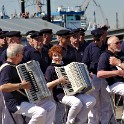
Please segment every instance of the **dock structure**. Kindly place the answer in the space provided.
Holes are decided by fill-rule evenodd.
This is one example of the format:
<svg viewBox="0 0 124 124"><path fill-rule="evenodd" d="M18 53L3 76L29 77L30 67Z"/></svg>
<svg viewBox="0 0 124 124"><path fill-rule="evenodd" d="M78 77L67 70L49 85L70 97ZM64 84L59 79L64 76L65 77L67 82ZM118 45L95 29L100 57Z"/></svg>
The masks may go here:
<svg viewBox="0 0 124 124"><path fill-rule="evenodd" d="M43 20L40 18L35 18L25 19L22 18L18 19L1 19L0 22L0 27L2 30L9 31L13 31L11 30L15 31L19 31L23 34L27 34L25 33L30 30L34 30L38 31L45 28L49 28L52 29L54 34L59 30L64 29L65 29L65 28L54 24L47 21Z"/></svg>

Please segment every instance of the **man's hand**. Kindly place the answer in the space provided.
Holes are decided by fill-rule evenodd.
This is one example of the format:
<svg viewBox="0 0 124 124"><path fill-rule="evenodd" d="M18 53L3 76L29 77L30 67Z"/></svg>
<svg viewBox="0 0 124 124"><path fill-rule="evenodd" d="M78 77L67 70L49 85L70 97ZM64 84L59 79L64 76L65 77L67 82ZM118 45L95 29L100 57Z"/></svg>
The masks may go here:
<svg viewBox="0 0 124 124"><path fill-rule="evenodd" d="M59 82L62 84L68 83L70 81L66 80L63 76L59 78Z"/></svg>
<svg viewBox="0 0 124 124"><path fill-rule="evenodd" d="M117 57L110 57L109 60L110 64L114 66L118 66L121 62L121 60L116 58Z"/></svg>
<svg viewBox="0 0 124 124"><path fill-rule="evenodd" d="M24 80L23 80L21 84L23 89L30 89L31 87L31 83L27 82Z"/></svg>
<svg viewBox="0 0 124 124"><path fill-rule="evenodd" d="M117 70L117 75L123 77L124 77L124 71L122 70Z"/></svg>

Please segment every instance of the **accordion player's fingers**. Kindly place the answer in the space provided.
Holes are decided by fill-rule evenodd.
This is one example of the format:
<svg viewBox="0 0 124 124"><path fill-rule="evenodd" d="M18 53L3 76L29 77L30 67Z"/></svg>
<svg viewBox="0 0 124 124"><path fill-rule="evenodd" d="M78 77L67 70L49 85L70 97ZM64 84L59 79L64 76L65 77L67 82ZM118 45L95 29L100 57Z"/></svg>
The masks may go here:
<svg viewBox="0 0 124 124"><path fill-rule="evenodd" d="M69 81L63 76L59 78L59 79L62 85L63 84L70 82Z"/></svg>
<svg viewBox="0 0 124 124"><path fill-rule="evenodd" d="M31 83L27 82L28 81L23 80L21 84L23 89L30 89L31 87Z"/></svg>

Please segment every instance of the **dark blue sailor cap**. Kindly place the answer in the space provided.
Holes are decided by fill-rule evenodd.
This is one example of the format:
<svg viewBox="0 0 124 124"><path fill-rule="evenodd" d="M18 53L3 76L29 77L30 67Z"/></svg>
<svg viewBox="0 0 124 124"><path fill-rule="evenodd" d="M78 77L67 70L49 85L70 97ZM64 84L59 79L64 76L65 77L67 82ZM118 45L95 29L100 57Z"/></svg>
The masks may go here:
<svg viewBox="0 0 124 124"><path fill-rule="evenodd" d="M26 36L33 34L35 31L36 30L30 30L32 31L28 31L26 34Z"/></svg>
<svg viewBox="0 0 124 124"><path fill-rule="evenodd" d="M82 28L78 28L80 34L83 35L84 35L86 30Z"/></svg>
<svg viewBox="0 0 124 124"><path fill-rule="evenodd" d="M9 31L0 31L0 38L5 38L6 37L6 33Z"/></svg>
<svg viewBox="0 0 124 124"><path fill-rule="evenodd" d="M10 31L1 31L0 34L5 34Z"/></svg>
<svg viewBox="0 0 124 124"><path fill-rule="evenodd" d="M85 32L86 30L82 28L76 28L81 32Z"/></svg>
<svg viewBox="0 0 124 124"><path fill-rule="evenodd" d="M64 36L69 35L71 34L70 30L64 29L58 31L57 30L56 35L60 36Z"/></svg>
<svg viewBox="0 0 124 124"><path fill-rule="evenodd" d="M71 34L79 33L80 30L77 28L78 29L73 29L71 30Z"/></svg>
<svg viewBox="0 0 124 124"><path fill-rule="evenodd" d="M76 29L72 29L71 32L73 34L77 33L84 34L85 30L82 28L78 28Z"/></svg>
<svg viewBox="0 0 124 124"><path fill-rule="evenodd" d="M41 36L41 33L38 31L34 31L36 32L32 33L30 37L33 39L37 38Z"/></svg>
<svg viewBox="0 0 124 124"><path fill-rule="evenodd" d="M5 34L9 31L0 31L0 35Z"/></svg>
<svg viewBox="0 0 124 124"><path fill-rule="evenodd" d="M100 38L103 34L104 33L102 29L101 28L97 28L97 29L91 31L91 33L94 37L95 38Z"/></svg>
<svg viewBox="0 0 124 124"><path fill-rule="evenodd" d="M40 32L45 33L51 34L52 33L52 29L46 29L48 28L40 30Z"/></svg>
<svg viewBox="0 0 124 124"><path fill-rule="evenodd" d="M9 37L22 37L21 32L19 31L10 31L6 33L6 36Z"/></svg>
<svg viewBox="0 0 124 124"><path fill-rule="evenodd" d="M110 26L105 25L101 27L103 31L107 31L109 27Z"/></svg>

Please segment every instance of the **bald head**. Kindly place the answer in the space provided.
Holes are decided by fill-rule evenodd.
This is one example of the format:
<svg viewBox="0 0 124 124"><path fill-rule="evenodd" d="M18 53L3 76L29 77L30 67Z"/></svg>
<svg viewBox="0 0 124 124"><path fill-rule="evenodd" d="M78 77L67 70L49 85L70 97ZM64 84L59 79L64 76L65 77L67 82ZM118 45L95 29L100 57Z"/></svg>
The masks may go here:
<svg viewBox="0 0 124 124"><path fill-rule="evenodd" d="M120 52L121 48L120 42L119 38L115 36L111 36L108 40L107 42L108 46L108 50L114 53L119 52Z"/></svg>
<svg viewBox="0 0 124 124"><path fill-rule="evenodd" d="M119 41L119 38L115 36L112 36L108 39L107 43L108 45L113 43L117 43L115 42Z"/></svg>

